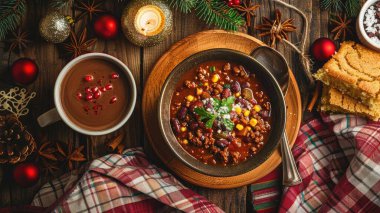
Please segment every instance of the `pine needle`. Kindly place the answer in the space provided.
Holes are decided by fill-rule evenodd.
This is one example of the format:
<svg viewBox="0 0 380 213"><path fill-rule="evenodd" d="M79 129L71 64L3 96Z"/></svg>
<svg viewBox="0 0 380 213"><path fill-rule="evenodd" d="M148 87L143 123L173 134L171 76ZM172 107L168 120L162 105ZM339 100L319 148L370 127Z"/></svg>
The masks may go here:
<svg viewBox="0 0 380 213"><path fill-rule="evenodd" d="M354 17L358 15L361 7L360 4L359 0L346 0L345 4L345 8L347 16L350 17Z"/></svg>
<svg viewBox="0 0 380 213"><path fill-rule="evenodd" d="M56 9L67 8L69 6L73 5L74 1L75 0L51 0L49 4L50 7Z"/></svg>
<svg viewBox="0 0 380 213"><path fill-rule="evenodd" d="M191 12L192 9L194 9L198 1L199 0L169 0L170 4L170 6L176 9L180 9L181 12L186 14L187 13Z"/></svg>
<svg viewBox="0 0 380 213"><path fill-rule="evenodd" d="M184 13L190 13L195 8L196 14L199 18L203 20L209 25L214 25L222 29L236 31L240 27L245 24L244 18L240 15L238 11L234 9L229 7L224 1L218 0L167 0L170 4L170 6L174 8L179 10Z"/></svg>
<svg viewBox="0 0 380 213"><path fill-rule="evenodd" d="M198 17L203 20L209 25L213 24L222 29L236 31L239 27L244 26L245 22L242 16L234 9L227 6L224 1L214 0L199 0L196 9Z"/></svg>
<svg viewBox="0 0 380 213"><path fill-rule="evenodd" d="M0 40L4 39L8 32L15 30L19 25L23 16L25 15L26 11L26 5L25 0L10 0L6 1L0 1Z"/></svg>
<svg viewBox="0 0 380 213"><path fill-rule="evenodd" d="M344 4L343 4L342 0L321 0L320 3L320 5L321 9L330 11L335 12L340 12L344 8Z"/></svg>

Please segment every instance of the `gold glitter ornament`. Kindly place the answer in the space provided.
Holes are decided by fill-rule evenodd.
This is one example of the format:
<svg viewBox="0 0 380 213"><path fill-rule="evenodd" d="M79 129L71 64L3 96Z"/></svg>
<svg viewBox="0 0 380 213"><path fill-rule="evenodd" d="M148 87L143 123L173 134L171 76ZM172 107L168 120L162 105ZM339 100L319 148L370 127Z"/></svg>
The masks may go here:
<svg viewBox="0 0 380 213"><path fill-rule="evenodd" d="M73 20L70 16L66 16L56 11L50 11L46 16L41 19L39 26L40 35L48 42L56 43L60 43L67 39L70 34L70 26L73 22Z"/></svg>

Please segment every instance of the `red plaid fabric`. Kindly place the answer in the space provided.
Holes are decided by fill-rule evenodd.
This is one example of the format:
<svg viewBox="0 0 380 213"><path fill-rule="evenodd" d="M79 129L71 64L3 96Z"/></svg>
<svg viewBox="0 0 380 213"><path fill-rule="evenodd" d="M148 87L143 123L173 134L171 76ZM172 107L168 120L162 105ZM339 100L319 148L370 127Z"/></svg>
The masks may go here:
<svg viewBox="0 0 380 213"><path fill-rule="evenodd" d="M316 119L304 125L301 129L293 150L303 181L302 185L286 188L284 191L280 212L309 212L313 211L328 212L380 212L380 122L368 122L363 118L347 115L332 115L330 116L322 116L323 120Z"/></svg>
<svg viewBox="0 0 380 213"><path fill-rule="evenodd" d="M302 126L292 151L296 159L297 166L304 181L301 185L285 188L282 197L278 210L278 199L280 192L278 185L281 178L281 172L273 173L254 184L252 188L254 209L258 212L361 212L380 212L380 122L371 122L359 117L347 115L322 115L322 119L314 119Z"/></svg>
<svg viewBox="0 0 380 213"><path fill-rule="evenodd" d="M191 190L185 187L180 183L171 175L148 162L144 153L139 149L129 149L122 155L108 155L92 162L89 168L74 186L70 189L66 188L73 183L75 176L66 176L45 185L35 197L33 201L32 205L36 206L53 207L52 212L165 212L179 210L186 212L223 212L222 210Z"/></svg>
<svg viewBox="0 0 380 213"><path fill-rule="evenodd" d="M380 212L380 122L370 122L358 117L347 115L336 115L326 116L322 115L322 119L315 119L305 124L301 128L293 150L300 173L303 179L303 184L287 188L281 194L281 170L277 169L262 179L251 185L253 209L257 212L264 213L273 212ZM196 194L182 185L169 174L149 163L142 152L138 149L127 150L124 155L109 155L93 162L89 170L71 190L63 196L63 199L56 201L74 180L76 176L67 176L44 186L36 196L33 202L34 206L49 206L55 202L53 211L73 211L77 212L84 211L101 212L106 211L153 212L168 211L176 209L188 212L223 212L219 208L205 200L202 196Z"/></svg>

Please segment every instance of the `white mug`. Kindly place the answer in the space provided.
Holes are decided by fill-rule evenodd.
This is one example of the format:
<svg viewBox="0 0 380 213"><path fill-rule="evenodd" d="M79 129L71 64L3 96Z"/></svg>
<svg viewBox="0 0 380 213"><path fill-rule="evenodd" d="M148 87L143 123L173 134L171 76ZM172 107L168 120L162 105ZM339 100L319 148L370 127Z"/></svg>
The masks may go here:
<svg viewBox="0 0 380 213"><path fill-rule="evenodd" d="M74 59L65 66L60 73L55 83L54 92L54 98L55 108L52 109L38 117L37 120L40 126L44 127L60 120L62 120L70 127L74 130L83 134L96 136L97 135L104 135L112 132L118 129L124 125L130 117L135 107L137 94L136 85L132 74L128 67L122 62L118 59L114 57L107 54L101 53L89 53L80 56ZM126 77L129 82L129 87L131 91L130 101L129 108L125 116L120 122L113 126L107 129L98 131L88 130L81 127L77 125L69 119L66 113L63 109L61 99L61 86L64 79L66 75L71 69L74 66L82 61L89 59L95 59L97 58L109 61L118 66L124 72Z"/></svg>

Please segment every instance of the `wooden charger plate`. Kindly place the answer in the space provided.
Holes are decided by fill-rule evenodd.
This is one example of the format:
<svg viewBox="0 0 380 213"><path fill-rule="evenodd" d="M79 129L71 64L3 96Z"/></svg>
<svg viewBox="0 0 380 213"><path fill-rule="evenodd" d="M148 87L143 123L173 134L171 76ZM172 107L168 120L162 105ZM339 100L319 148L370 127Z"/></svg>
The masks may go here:
<svg viewBox="0 0 380 213"><path fill-rule="evenodd" d="M264 176L274 170L281 162L280 147L262 164L253 170L237 176L225 177L216 177L203 174L193 170L180 161L171 151L169 147L166 143L160 131L157 113L158 102L160 95L161 89L167 77L176 66L185 59L194 54L206 50L216 48L228 48L250 54L256 47L265 45L263 42L251 36L241 33L233 33L220 30L210 30L194 34L187 37L173 45L157 62L147 80L143 95L143 116L145 132L152 147L156 154L171 171L181 178L195 185L210 188L222 189L239 187L253 182ZM302 111L300 93L294 76L290 70L290 85L285 99L287 107L287 118L286 129L290 146L293 146L297 136L300 125Z"/></svg>

